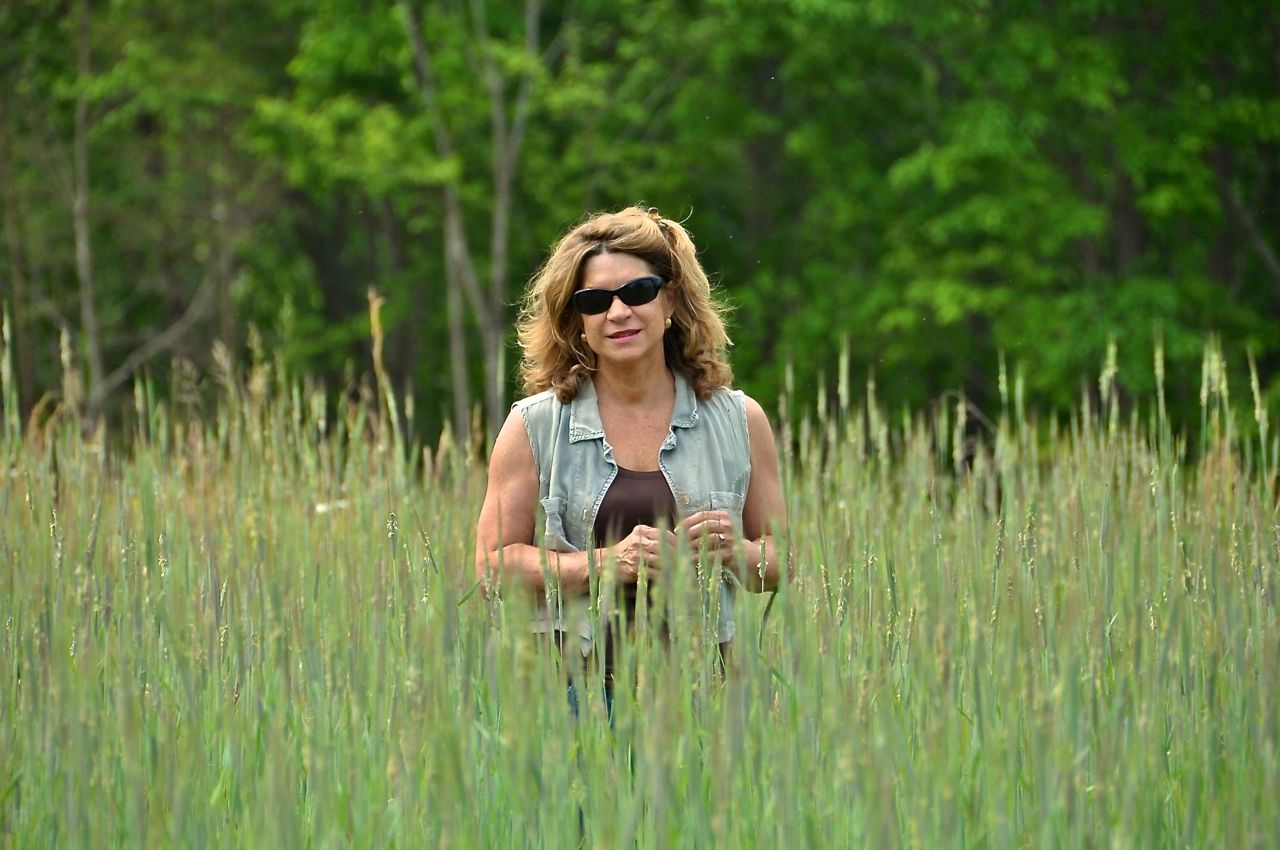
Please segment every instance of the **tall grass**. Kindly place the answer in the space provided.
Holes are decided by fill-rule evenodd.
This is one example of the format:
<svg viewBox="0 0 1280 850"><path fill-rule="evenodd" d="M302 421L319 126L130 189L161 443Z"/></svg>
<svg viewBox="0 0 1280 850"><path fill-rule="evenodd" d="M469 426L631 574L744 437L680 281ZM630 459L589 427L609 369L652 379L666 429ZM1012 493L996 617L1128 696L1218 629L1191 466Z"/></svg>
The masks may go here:
<svg viewBox="0 0 1280 850"><path fill-rule="evenodd" d="M663 588L676 633L668 647L642 633L623 663L635 685L619 688L611 725L593 672L575 672L581 709L574 718L553 653L524 632L525 602L509 591L500 603L476 592L470 552L484 469L448 435L433 449L406 446L372 393L332 399L261 361L241 375L223 357L214 409L179 411L139 383L129 450L110 449L67 413L46 427L21 427L6 372L0 515L0 838L5 846L481 847L936 846L1275 846L1280 830L1280 621L1274 437L1235 425L1216 348L1205 357L1204 440L1193 455L1162 414L1122 410L1107 376L1066 425L1038 421L1001 369L1005 408L987 423L959 396L924 414L889 414L869 391L858 401L843 374L837 399L785 431L785 476L795 577L764 619L765 597L741 598L732 672L722 681L709 662L713 647L695 582Z"/></svg>

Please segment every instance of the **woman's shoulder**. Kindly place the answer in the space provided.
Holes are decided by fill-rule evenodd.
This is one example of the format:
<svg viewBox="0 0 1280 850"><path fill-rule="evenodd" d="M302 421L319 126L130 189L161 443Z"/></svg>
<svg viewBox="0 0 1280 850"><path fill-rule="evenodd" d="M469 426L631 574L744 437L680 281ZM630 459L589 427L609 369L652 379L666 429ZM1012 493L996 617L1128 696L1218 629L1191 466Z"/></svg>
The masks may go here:
<svg viewBox="0 0 1280 850"><path fill-rule="evenodd" d="M768 416L761 405L752 397L740 389L729 387L721 387L713 390L702 404L711 410L728 417L738 426L753 434L770 428Z"/></svg>
<svg viewBox="0 0 1280 850"><path fill-rule="evenodd" d="M538 409L562 405L553 389L547 389L516 401L512 406L512 409L526 415L531 411Z"/></svg>
<svg viewBox="0 0 1280 850"><path fill-rule="evenodd" d="M739 389L727 386L721 386L711 390L705 399L700 401L701 405L709 408L730 412L739 413L756 404L746 393Z"/></svg>
<svg viewBox="0 0 1280 850"><path fill-rule="evenodd" d="M512 405L511 416L520 418L531 441L536 444L543 444L557 439L556 435L564 428L569 415L569 405L560 401L553 389L548 389L520 399Z"/></svg>

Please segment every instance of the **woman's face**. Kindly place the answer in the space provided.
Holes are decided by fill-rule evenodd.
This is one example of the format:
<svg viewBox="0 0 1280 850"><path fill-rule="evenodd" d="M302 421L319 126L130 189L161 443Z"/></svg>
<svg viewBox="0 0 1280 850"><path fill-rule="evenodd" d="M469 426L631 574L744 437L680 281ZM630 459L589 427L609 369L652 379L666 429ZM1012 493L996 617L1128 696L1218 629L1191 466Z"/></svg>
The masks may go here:
<svg viewBox="0 0 1280 850"><path fill-rule="evenodd" d="M635 306L628 305L615 296L604 313L582 316L587 345L598 357L600 364L632 365L653 357L662 358L665 321L673 312L672 297L665 285L652 302ZM604 253L590 257L583 267L581 288L613 291L638 278L654 275L653 269L644 261L633 255L622 253Z"/></svg>

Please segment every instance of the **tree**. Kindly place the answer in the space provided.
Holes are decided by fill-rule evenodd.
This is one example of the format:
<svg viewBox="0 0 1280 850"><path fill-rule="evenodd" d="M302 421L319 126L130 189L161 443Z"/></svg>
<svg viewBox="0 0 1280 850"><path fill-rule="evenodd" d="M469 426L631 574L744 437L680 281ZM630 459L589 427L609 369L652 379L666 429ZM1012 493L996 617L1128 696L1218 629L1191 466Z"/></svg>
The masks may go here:
<svg viewBox="0 0 1280 850"><path fill-rule="evenodd" d="M86 411L90 423L99 417L109 396L155 356L169 352L203 360L212 335L234 343L235 323L232 295L237 240L253 221L262 197L255 173L258 166L238 147L237 127L256 94L260 70L228 59L232 43L254 49L248 26L261 24L252 4L228 1L213 12L181 6L158 6L137 0L95 6L87 0L76 0L68 16L37 18L22 28L16 86L48 107L20 119L21 133L31 140L7 165L19 175L11 190L14 209L44 204L46 190L35 175L53 173L60 191L49 198L62 220L13 219L10 261L48 268L46 313L70 327L63 273L74 275L80 349L87 364ZM39 246L22 254L23 243Z"/></svg>
<svg viewBox="0 0 1280 850"><path fill-rule="evenodd" d="M473 58L482 73L489 106L489 144L491 148L491 183L488 273L487 285L482 285L468 240L460 191L452 182L443 185L447 280L451 291L461 289L476 317L483 339L486 420L494 433L504 417L503 401L505 396L504 351L508 326L505 304L509 288L509 247L514 187L529 117L535 75L545 70L540 34L541 1L528 0L524 3L522 47L516 52L494 37L484 0L472 0L470 7L470 31L465 33L463 43L473 47ZM421 20L413 0L399 0L405 28L412 49L416 79L432 128L436 154L447 161L458 156L453 134L441 105L436 72ZM514 90L508 103L509 73L514 66Z"/></svg>
<svg viewBox="0 0 1280 850"><path fill-rule="evenodd" d="M478 0L316 0L267 6L236 0L214 4L17 0L0 9L0 225L0 275L12 314L25 405L58 380L52 352L60 328L74 329L97 409L119 385L162 352L202 361L215 338L235 349L247 323L261 327L292 369L335 377L368 347L367 287L386 296L387 362L396 385L427 399L417 424L429 433L447 415L465 431L475 394L494 428L512 372L510 305L556 236L587 212L641 201L687 221L733 312L734 364L741 384L766 402L777 396L790 363L801 393L834 380L843 339L858 371L874 371L882 399L919 405L958 385L981 407L995 403L994 367L1002 353L1024 368L1030 400L1066 407L1117 338L1124 389L1141 396L1151 388L1150 352L1159 333L1170 368L1171 406L1191 405L1205 334L1218 333L1233 364L1250 348L1266 380L1280 369L1280 237L1267 213L1278 201L1280 15L1268 5L1131 4L1070 0L1029 13L1018 6L821 0L618 0L611 5L535 0L512 6Z"/></svg>

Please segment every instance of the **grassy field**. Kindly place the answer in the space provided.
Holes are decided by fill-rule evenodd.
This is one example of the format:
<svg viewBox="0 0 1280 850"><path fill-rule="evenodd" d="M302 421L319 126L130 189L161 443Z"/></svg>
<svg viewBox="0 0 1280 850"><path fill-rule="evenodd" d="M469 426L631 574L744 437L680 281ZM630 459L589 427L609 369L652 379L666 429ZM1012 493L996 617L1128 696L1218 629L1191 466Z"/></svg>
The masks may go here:
<svg viewBox="0 0 1280 850"><path fill-rule="evenodd" d="M34 430L18 423L7 379L0 494L0 845L8 847L1018 847L1266 847L1280 842L1280 531L1276 506L1276 441L1248 410L1231 418L1217 360L1208 357L1201 436L1188 447L1166 423L1157 400L1121 411L1104 374L1100 410L1083 405L1068 424L1037 422L1011 390L990 423L952 398L926 415L886 414L869 392L807 401L808 417L782 435L795 578L764 615L767 597L741 598L734 663L727 681L716 677L698 581L662 589L677 635L668 647L642 635L625 660L636 686L620 688L611 727L598 687L580 680L581 714L573 718L552 655L523 631L524 603L512 593L500 604L476 592L470 552L484 469L449 439L426 451L406 446L367 399L338 404L261 364L239 379L224 368L211 411L193 401L162 408L140 384L129 452L83 436L70 409Z"/></svg>

